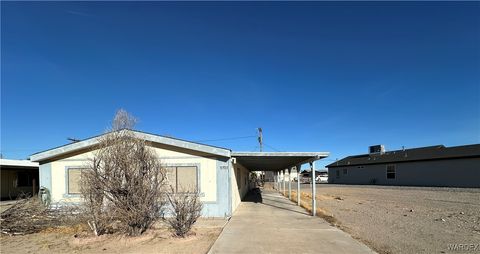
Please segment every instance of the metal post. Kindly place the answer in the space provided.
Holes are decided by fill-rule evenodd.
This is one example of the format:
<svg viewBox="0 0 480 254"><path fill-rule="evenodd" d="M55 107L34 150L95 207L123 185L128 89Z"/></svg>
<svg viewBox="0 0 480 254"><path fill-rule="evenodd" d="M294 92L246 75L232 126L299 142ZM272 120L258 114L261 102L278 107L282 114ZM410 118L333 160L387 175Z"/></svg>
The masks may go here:
<svg viewBox="0 0 480 254"><path fill-rule="evenodd" d="M298 166L296 167L297 177L297 204L299 207L301 203L300 202L301 197L300 192L300 166Z"/></svg>
<svg viewBox="0 0 480 254"><path fill-rule="evenodd" d="M291 198L291 177L292 169L290 168L288 168L288 196L290 200Z"/></svg>
<svg viewBox="0 0 480 254"><path fill-rule="evenodd" d="M316 214L316 185L315 176L315 172L313 164L313 162L310 162L311 175L312 191L312 216L315 216Z"/></svg>
<svg viewBox="0 0 480 254"><path fill-rule="evenodd" d="M282 177L283 181L283 195L286 196L286 182L285 180L286 170L281 171L283 172L283 179Z"/></svg>

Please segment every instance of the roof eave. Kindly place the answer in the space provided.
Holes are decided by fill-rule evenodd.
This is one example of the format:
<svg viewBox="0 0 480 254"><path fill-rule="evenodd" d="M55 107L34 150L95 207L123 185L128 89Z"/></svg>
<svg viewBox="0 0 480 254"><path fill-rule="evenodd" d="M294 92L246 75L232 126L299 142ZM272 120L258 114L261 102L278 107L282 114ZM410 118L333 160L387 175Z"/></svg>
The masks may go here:
<svg viewBox="0 0 480 254"><path fill-rule="evenodd" d="M177 139L160 136L152 134L135 131L132 131L137 138L146 140L152 142L186 149L224 157L230 157L230 150L191 142ZM98 144L99 140L102 136L102 135L91 138L77 142L69 144L56 148L42 152L34 154L30 156L30 160L36 162L40 162L44 161L66 154L71 153L90 148L96 144Z"/></svg>

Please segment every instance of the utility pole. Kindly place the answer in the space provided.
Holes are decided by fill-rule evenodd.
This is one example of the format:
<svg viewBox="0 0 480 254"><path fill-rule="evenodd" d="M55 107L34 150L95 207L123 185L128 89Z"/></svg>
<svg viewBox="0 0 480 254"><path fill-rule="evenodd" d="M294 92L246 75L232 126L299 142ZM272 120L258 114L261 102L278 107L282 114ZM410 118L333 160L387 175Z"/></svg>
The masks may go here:
<svg viewBox="0 0 480 254"><path fill-rule="evenodd" d="M263 139L262 128L258 128L258 139L260 150L261 153L263 150Z"/></svg>

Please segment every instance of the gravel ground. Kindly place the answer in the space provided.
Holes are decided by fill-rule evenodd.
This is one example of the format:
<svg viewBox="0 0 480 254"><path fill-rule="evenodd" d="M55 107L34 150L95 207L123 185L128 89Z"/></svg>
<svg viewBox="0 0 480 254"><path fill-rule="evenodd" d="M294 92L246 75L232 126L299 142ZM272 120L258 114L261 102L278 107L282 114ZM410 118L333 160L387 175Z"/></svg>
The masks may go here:
<svg viewBox="0 0 480 254"><path fill-rule="evenodd" d="M426 187L370 186L317 184L317 206L333 216L339 223L339 227L365 243L380 253L480 253L480 200L480 189L446 188ZM455 250L449 249L449 244L469 244L470 246ZM310 184L302 185L302 192L311 193Z"/></svg>

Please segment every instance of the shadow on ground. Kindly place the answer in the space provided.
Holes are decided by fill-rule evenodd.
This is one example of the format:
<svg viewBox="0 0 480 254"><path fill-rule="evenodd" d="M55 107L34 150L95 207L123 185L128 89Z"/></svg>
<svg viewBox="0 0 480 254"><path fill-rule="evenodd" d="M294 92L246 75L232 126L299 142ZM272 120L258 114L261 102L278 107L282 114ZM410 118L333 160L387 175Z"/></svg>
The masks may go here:
<svg viewBox="0 0 480 254"><path fill-rule="evenodd" d="M302 210L302 212L298 211L298 209L295 209L296 205L289 201L289 200L282 197L280 198L276 197L278 198L273 197L267 198L270 195L266 194L267 197L263 197L262 195L262 191L259 187L254 189L250 190L245 196L242 202L247 202L260 203L260 204L276 208L293 212L303 214L307 214L308 216L308 212ZM292 209L291 209L287 206L293 206Z"/></svg>
<svg viewBox="0 0 480 254"><path fill-rule="evenodd" d="M244 202L248 202L261 203L263 202L262 193L260 189L261 188L254 188L247 193L242 201Z"/></svg>

